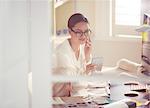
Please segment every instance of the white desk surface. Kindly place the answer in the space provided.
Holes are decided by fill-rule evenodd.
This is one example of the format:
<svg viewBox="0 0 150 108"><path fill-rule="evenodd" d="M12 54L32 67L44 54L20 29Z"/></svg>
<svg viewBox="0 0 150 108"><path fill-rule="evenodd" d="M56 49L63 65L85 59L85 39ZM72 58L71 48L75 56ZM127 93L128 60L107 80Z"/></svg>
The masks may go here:
<svg viewBox="0 0 150 108"><path fill-rule="evenodd" d="M107 79L112 82L116 83L120 83L128 81L140 81L146 83L150 83L150 77L145 75L141 73L133 72L128 72L124 70L120 69L116 67L110 67L108 68L104 67L101 72L93 73L92 76L94 76Z"/></svg>

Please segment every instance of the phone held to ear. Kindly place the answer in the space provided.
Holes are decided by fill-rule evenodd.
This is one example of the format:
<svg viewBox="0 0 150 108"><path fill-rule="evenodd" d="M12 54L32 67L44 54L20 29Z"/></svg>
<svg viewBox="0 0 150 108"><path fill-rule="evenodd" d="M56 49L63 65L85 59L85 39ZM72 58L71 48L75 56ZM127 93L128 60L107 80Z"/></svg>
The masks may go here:
<svg viewBox="0 0 150 108"><path fill-rule="evenodd" d="M104 59L103 61L103 57L94 57L93 56L92 61L91 63L96 65L97 67L96 66L96 71L101 71Z"/></svg>

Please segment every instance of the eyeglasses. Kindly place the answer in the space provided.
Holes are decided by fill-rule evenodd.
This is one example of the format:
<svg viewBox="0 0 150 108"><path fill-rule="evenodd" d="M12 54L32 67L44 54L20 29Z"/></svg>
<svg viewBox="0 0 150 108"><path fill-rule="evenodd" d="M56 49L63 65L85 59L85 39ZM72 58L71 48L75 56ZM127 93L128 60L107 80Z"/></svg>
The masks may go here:
<svg viewBox="0 0 150 108"><path fill-rule="evenodd" d="M76 31L71 28L71 31L75 33L78 37L82 37L84 33L84 36L90 36L92 32L90 29L86 30L85 32L77 31Z"/></svg>
<svg viewBox="0 0 150 108"><path fill-rule="evenodd" d="M142 60L148 64L150 65L150 59L147 57L143 55L142 56Z"/></svg>

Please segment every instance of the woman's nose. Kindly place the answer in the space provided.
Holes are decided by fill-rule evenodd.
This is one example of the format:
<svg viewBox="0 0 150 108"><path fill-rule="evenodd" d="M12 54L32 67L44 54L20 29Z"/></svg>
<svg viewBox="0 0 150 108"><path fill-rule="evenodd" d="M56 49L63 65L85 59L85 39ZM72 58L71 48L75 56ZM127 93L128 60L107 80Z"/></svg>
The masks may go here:
<svg viewBox="0 0 150 108"><path fill-rule="evenodd" d="M85 34L84 34L80 37L82 38L86 38Z"/></svg>

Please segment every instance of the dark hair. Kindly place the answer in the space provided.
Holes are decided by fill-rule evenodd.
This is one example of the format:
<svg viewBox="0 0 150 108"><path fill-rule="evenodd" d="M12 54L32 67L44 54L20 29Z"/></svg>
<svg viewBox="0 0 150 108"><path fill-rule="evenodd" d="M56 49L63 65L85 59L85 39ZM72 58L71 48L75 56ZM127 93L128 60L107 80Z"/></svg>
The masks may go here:
<svg viewBox="0 0 150 108"><path fill-rule="evenodd" d="M69 18L68 23L68 28L70 28L74 27L77 23L82 22L84 22L89 23L86 17L79 13L76 13L74 14Z"/></svg>

